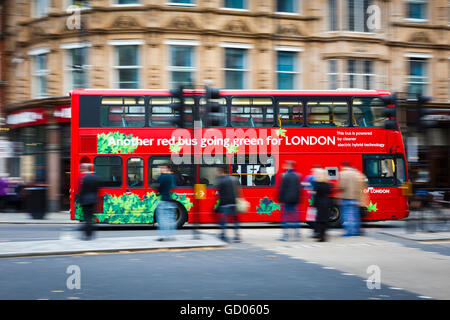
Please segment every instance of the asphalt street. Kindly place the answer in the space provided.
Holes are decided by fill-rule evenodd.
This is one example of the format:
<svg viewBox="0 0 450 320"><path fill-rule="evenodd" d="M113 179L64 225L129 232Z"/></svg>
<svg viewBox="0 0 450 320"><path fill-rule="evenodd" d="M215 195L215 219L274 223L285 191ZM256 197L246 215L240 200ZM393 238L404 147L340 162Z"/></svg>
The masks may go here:
<svg viewBox="0 0 450 320"><path fill-rule="evenodd" d="M243 243L233 243L224 248L161 250L101 254L95 253L58 256L0 258L0 299L55 300L102 299L141 300L218 300L325 300L331 299L348 300L415 300L450 299L448 269L450 262L450 243L446 241L427 243L404 240L379 233L383 230L399 228L400 224L376 224L366 229L364 237L342 238L340 229L330 230L330 242L318 243L310 238L311 230L303 227L301 241L278 242L281 230L273 226L245 228L241 230ZM78 225L46 225L22 224L14 225L2 224L0 228L0 242L48 240L79 236ZM135 227L103 226L96 233L97 237L123 237L157 235L155 227ZM369 266L380 267L380 287L375 285ZM77 280L80 288L72 288L69 283L74 269L79 271ZM217 228L201 227L201 232L207 234L218 234ZM183 234L192 234L192 229L178 231ZM405 263L416 263L405 271Z"/></svg>

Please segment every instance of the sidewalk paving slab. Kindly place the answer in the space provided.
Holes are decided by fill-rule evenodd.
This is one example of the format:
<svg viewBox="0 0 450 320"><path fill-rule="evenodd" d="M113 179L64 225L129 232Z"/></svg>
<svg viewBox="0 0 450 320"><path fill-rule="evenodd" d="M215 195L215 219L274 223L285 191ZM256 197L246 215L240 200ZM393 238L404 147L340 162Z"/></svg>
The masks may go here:
<svg viewBox="0 0 450 320"><path fill-rule="evenodd" d="M388 235L405 239L409 240L420 241L441 241L450 240L450 231L442 232L425 232L421 231L411 232L407 232L404 230L382 230L384 231L379 231L379 233Z"/></svg>
<svg viewBox="0 0 450 320"><path fill-rule="evenodd" d="M0 224L79 224L79 221L70 219L70 213L67 211L62 211L60 212L54 212L46 214L43 219L33 219L30 213L18 212L4 212L0 213Z"/></svg>
<svg viewBox="0 0 450 320"><path fill-rule="evenodd" d="M111 252L162 249L187 249L191 248L220 247L228 246L226 242L220 240L214 236L205 234L201 234L199 239L193 239L193 235L176 235L174 240L170 241L158 241L159 236L124 237L106 238L98 238L89 241L72 238L74 239L67 238L59 240L30 241L16 242L8 242L0 243L0 258L13 257L51 255L62 255L93 252Z"/></svg>

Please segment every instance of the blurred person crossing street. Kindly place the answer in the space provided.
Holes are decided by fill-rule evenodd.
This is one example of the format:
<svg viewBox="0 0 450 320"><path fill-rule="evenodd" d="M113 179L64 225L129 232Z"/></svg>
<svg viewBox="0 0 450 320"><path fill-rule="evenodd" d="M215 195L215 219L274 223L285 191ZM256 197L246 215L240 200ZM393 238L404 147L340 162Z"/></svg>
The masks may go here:
<svg viewBox="0 0 450 320"><path fill-rule="evenodd" d="M283 168L285 172L282 177L281 186L279 194L279 202L282 203L282 220L283 234L279 241L289 241L289 228L294 229L294 239L300 239L300 234L299 230L300 226L299 212L297 210L297 206L300 202L301 190L301 175L295 171L295 161L289 160L284 163Z"/></svg>
<svg viewBox="0 0 450 320"><path fill-rule="evenodd" d="M361 235L360 224L360 206L364 204L366 198L363 191L366 187L365 176L356 168L352 167L348 161L342 162L342 170L340 174L339 184L341 204L341 210L343 217L343 225L346 232L343 236L357 236Z"/></svg>
<svg viewBox="0 0 450 320"><path fill-rule="evenodd" d="M174 235L176 227L176 209L175 205L172 201L171 196L171 191L175 186L175 178L172 172L167 164L161 164L159 167L160 171L160 175L152 186L152 187L157 189L161 199L156 210L156 215L158 226L161 236L157 241L166 241L175 240Z"/></svg>
<svg viewBox="0 0 450 320"><path fill-rule="evenodd" d="M217 174L218 176L217 183L219 198L219 203L217 209L218 214L219 212L219 221L221 230L220 239L224 241L228 241L226 234L227 225L227 220L232 220L234 224L235 235L234 242L239 242L241 241L239 233L239 219L237 211L237 199L239 195L240 190L237 179L235 179L227 174L226 168L221 166L217 168Z"/></svg>
<svg viewBox="0 0 450 320"><path fill-rule="evenodd" d="M95 207L98 201L98 190L100 185L100 181L96 174L93 171L93 165L90 163L82 163L80 166L80 171L83 175L80 188L79 201L83 211L85 223L84 227L85 239L90 241L93 237L94 232L93 221Z"/></svg>
<svg viewBox="0 0 450 320"><path fill-rule="evenodd" d="M320 168L316 168L314 174L314 193L315 191L313 204L316 209L316 236L320 242L326 241L326 231L329 218L330 212L332 205L330 195L332 191L330 185L328 181L328 177L327 173L324 169Z"/></svg>

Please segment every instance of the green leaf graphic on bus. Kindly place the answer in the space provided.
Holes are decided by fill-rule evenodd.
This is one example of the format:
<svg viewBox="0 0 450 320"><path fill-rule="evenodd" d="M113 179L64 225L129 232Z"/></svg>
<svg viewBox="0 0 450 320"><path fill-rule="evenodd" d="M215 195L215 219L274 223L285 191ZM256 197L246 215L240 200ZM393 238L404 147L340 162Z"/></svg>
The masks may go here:
<svg viewBox="0 0 450 320"><path fill-rule="evenodd" d="M133 134L128 135L118 132L110 132L106 134L105 133L97 134L97 154L116 154L120 153L121 154L134 153L135 149L138 147L137 143L133 143Z"/></svg>
<svg viewBox="0 0 450 320"><path fill-rule="evenodd" d="M271 199L270 200L267 196L263 199L260 199L260 202L256 209L257 209L257 213L261 215L264 214L270 215L274 212L273 211L279 210L281 209L280 205L276 203Z"/></svg>
<svg viewBox="0 0 450 320"><path fill-rule="evenodd" d="M141 198L136 194L123 194L118 196L107 194L103 195L103 213L96 213L95 215L96 222L100 223L121 224L125 224L154 223L154 214L161 197L154 192L149 192ZM193 204L185 194L172 193L172 199L179 201L186 209L188 211L192 208ZM76 200L75 205L75 217L79 220L84 220L84 215L81 207Z"/></svg>

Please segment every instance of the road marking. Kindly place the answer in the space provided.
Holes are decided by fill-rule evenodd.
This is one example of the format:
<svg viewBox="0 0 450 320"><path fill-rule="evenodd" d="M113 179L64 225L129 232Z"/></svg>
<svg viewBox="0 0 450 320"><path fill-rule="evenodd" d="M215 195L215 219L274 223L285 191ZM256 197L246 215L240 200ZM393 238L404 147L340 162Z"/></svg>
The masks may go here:
<svg viewBox="0 0 450 320"><path fill-rule="evenodd" d="M405 290L403 288L393 287L389 287L389 289L394 290Z"/></svg>
<svg viewBox="0 0 450 320"><path fill-rule="evenodd" d="M350 276L355 276L355 274L349 273L341 273L341 275Z"/></svg>
<svg viewBox="0 0 450 320"><path fill-rule="evenodd" d="M418 296L418 298L425 299L434 299L432 297L426 296Z"/></svg>
<svg viewBox="0 0 450 320"><path fill-rule="evenodd" d="M333 267L321 267L324 269L335 270L335 268Z"/></svg>

